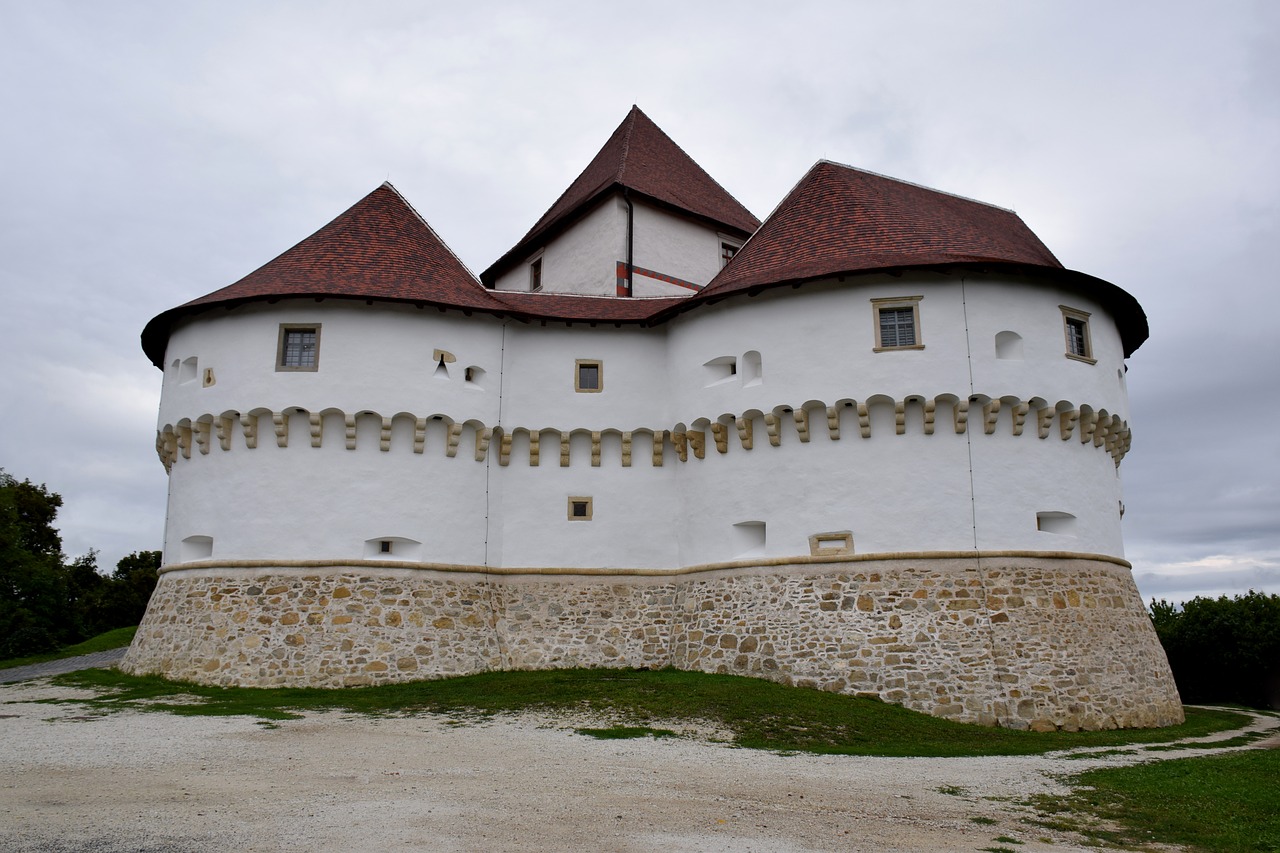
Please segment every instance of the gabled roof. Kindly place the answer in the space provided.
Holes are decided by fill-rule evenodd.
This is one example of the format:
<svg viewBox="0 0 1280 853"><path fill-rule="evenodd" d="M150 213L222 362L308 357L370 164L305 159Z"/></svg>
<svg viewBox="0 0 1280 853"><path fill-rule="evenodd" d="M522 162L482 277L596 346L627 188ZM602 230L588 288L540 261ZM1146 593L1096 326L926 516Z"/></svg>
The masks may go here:
<svg viewBox="0 0 1280 853"><path fill-rule="evenodd" d="M490 286L503 271L540 246L541 242L611 191L624 188L744 236L759 228L760 221L734 198L635 105L588 166L517 244L480 275Z"/></svg>
<svg viewBox="0 0 1280 853"><path fill-rule="evenodd" d="M390 183L384 183L315 233L235 283L160 314L147 325L142 336L144 350L157 366L161 366L169 331L175 319L211 306L290 297L356 298L425 303L448 307L496 311L504 309Z"/></svg>
<svg viewBox="0 0 1280 853"><path fill-rule="evenodd" d="M1094 293L1115 312L1128 356L1149 334L1145 315L1133 297L1109 282L1066 269L1013 211L837 163L820 160L798 183L736 255L705 288L666 316L732 294L823 278L917 269L962 267L1034 273Z"/></svg>

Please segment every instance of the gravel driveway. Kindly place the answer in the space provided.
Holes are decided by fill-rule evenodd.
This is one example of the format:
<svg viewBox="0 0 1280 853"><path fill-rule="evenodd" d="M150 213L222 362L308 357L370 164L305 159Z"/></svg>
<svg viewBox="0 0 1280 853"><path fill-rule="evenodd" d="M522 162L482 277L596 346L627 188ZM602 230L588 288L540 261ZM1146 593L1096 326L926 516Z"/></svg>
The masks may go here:
<svg viewBox="0 0 1280 853"><path fill-rule="evenodd" d="M46 704L36 701L86 695L39 680L0 686L0 849L8 851L359 851L412 850L451 851L972 851L1001 846L1000 835L1023 841L1018 851L1084 851L1081 841L1029 825L1019 801L1033 794L1065 792L1055 777L1106 764L1197 754L1196 750L1070 760L1057 756L950 759L780 755L725 746L701 737L606 742L573 733L571 720L527 716L462 725L444 718L373 719L329 711L270 727L247 717L189 717L132 711L98 715L76 704ZM1280 720L1260 716L1252 728L1277 728Z"/></svg>

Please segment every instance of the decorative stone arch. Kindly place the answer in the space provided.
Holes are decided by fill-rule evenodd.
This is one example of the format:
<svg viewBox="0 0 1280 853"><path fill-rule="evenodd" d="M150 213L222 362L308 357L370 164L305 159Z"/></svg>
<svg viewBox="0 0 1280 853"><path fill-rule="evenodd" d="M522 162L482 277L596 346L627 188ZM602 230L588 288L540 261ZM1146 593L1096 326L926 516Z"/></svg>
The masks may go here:
<svg viewBox="0 0 1280 853"><path fill-rule="evenodd" d="M832 440L839 440L843 433L861 435L861 423L858 402L851 398L842 398L825 407L828 437Z"/></svg>
<svg viewBox="0 0 1280 853"><path fill-rule="evenodd" d="M886 436L900 434L898 412L898 403L890 395L876 394L869 397L857 407L859 432L862 438L870 438L874 434L878 436Z"/></svg>
<svg viewBox="0 0 1280 853"><path fill-rule="evenodd" d="M471 418L450 427L447 456L464 455L480 462L485 461L494 431L478 419Z"/></svg>
<svg viewBox="0 0 1280 853"><path fill-rule="evenodd" d="M531 460L535 458L539 461L531 461L531 465L539 465L544 464L552 466L560 464L565 455L562 451L562 444L563 432L558 429L545 427L537 430L530 430L531 454Z"/></svg>
<svg viewBox="0 0 1280 853"><path fill-rule="evenodd" d="M707 418L703 417L695 419L691 422L687 431L690 452L693 457L700 460L705 458L708 444L712 439L711 421Z"/></svg>
<svg viewBox="0 0 1280 853"><path fill-rule="evenodd" d="M250 449L257 449L260 435L265 430L268 438L272 435L273 423L273 411L264 407L257 407L241 414L241 428L244 436L246 447Z"/></svg>
<svg viewBox="0 0 1280 853"><path fill-rule="evenodd" d="M390 417L391 425L389 438L390 447L402 452L411 446L417 451L418 418L412 413L400 411ZM425 433L422 441L425 448Z"/></svg>
<svg viewBox="0 0 1280 853"><path fill-rule="evenodd" d="M211 414L206 413L198 417L192 424L194 442L201 455L209 455L213 438L213 427L214 419Z"/></svg>
<svg viewBox="0 0 1280 853"><path fill-rule="evenodd" d="M936 405L931 397L917 393L912 393L904 396L903 400L898 404L899 412L899 434L912 433L919 433L932 436L934 424Z"/></svg>
<svg viewBox="0 0 1280 853"><path fill-rule="evenodd" d="M961 435L965 434L967 430L969 403L968 399L962 399L956 395L948 393L935 396L935 418L937 422L948 424L952 433ZM940 428L939 432L947 431Z"/></svg>
<svg viewBox="0 0 1280 853"><path fill-rule="evenodd" d="M320 420L320 437L318 443L313 433L313 447L323 447L326 439L331 447L346 447L346 415L343 410L335 407L327 407L317 413L313 413L313 417L318 416Z"/></svg>
<svg viewBox="0 0 1280 853"><path fill-rule="evenodd" d="M721 413L711 424L711 438L716 451L723 454L729 451L729 439L737 432L737 416L733 413Z"/></svg>
<svg viewBox="0 0 1280 853"><path fill-rule="evenodd" d="M1065 400L1060 400L1055 404L1054 409L1057 418L1060 438L1064 441L1068 440L1074 433L1080 416L1073 403Z"/></svg>
<svg viewBox="0 0 1280 853"><path fill-rule="evenodd" d="M1030 405L1017 395L1005 395L1000 398L1001 409L1000 418L1009 422L1009 433L1014 436L1022 436L1030 410Z"/></svg>
<svg viewBox="0 0 1280 853"><path fill-rule="evenodd" d="M606 428L593 434L593 451L592 464L597 467L604 464L621 466L623 453L623 431L616 428Z"/></svg>
<svg viewBox="0 0 1280 853"><path fill-rule="evenodd" d="M764 413L758 409L748 409L735 418L735 429L740 443L743 449L748 450L753 449L756 435L765 431L766 427Z"/></svg>
<svg viewBox="0 0 1280 853"><path fill-rule="evenodd" d="M1040 440L1047 438L1052 427L1054 408L1043 397L1032 397L1027 403L1029 407L1029 419L1033 418L1035 425L1035 433Z"/></svg>

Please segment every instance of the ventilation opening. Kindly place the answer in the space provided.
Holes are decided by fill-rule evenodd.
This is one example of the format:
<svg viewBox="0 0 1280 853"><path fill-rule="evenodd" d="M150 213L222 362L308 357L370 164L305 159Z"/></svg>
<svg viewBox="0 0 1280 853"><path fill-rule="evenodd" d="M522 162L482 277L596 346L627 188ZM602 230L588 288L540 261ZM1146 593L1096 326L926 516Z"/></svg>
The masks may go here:
<svg viewBox="0 0 1280 853"><path fill-rule="evenodd" d="M1023 360L1023 338L1017 333L1010 331L1001 331L995 337L995 344L996 358L1004 360Z"/></svg>
<svg viewBox="0 0 1280 853"><path fill-rule="evenodd" d="M762 384L762 357L758 351L749 351L743 355L741 362L741 376L745 387L749 387Z"/></svg>
<svg viewBox="0 0 1280 853"><path fill-rule="evenodd" d="M736 357L730 356L723 356L710 360L703 365L706 372L706 386L715 385L735 379L738 372L738 366Z"/></svg>
<svg viewBox="0 0 1280 853"><path fill-rule="evenodd" d="M732 525L731 540L733 553L739 558L764 555L766 540L766 524L762 521L746 521Z"/></svg>
<svg viewBox="0 0 1280 853"><path fill-rule="evenodd" d="M469 366L464 369L464 382L474 387L479 387L482 383L483 378L485 374L484 370L476 366Z"/></svg>
<svg viewBox="0 0 1280 853"><path fill-rule="evenodd" d="M196 535L184 538L181 543L180 550L180 562L190 562L212 558L213 546L213 538L205 535Z"/></svg>
<svg viewBox="0 0 1280 853"><path fill-rule="evenodd" d="M422 557L422 542L404 537L384 536L364 541L363 559L388 560L420 561Z"/></svg>
<svg viewBox="0 0 1280 853"><path fill-rule="evenodd" d="M588 521L593 519L593 500L591 497L579 496L572 496L568 498L567 511L567 517L569 521Z"/></svg>
<svg viewBox="0 0 1280 853"><path fill-rule="evenodd" d="M853 553L853 535L851 531L837 531L815 534L809 537L811 556L835 556Z"/></svg>
<svg viewBox="0 0 1280 853"><path fill-rule="evenodd" d="M1042 532L1060 535L1074 535L1077 518L1070 513L1055 511L1037 512L1036 517L1037 530Z"/></svg>

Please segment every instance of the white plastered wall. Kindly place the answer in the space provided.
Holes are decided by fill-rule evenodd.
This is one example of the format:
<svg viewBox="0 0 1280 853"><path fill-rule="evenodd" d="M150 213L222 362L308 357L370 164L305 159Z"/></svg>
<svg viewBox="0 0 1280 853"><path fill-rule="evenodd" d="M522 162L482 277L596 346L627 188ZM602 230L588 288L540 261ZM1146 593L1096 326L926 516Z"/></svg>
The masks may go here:
<svg viewBox="0 0 1280 853"><path fill-rule="evenodd" d="M167 353L160 427L227 413L260 412L256 449L248 448L239 420L232 424L230 450L193 448L173 465L165 554L173 562L184 538L212 536L214 559L358 559L368 540L386 537L421 543L420 560L488 565L640 568L690 565L742 558L743 525L764 522L765 544L748 556L803 556L812 534L853 530L856 552L1031 549L1120 554L1119 479L1110 454L1073 434L1063 442L1056 419L1043 440L1031 415L1015 437L1009 409L1000 411L993 434L986 434L979 402L972 405L965 434L956 434L949 409L938 408L933 435L924 435L919 403L909 407L903 435L896 434L892 402L913 398L1007 396L1125 412L1120 339L1105 310L1080 295L1035 283L992 277L959 280L920 274L782 289L697 308L658 328L525 323L457 312L336 300L295 300L202 313L174 330ZM919 296L922 349L875 353L872 299ZM280 323L322 325L318 372L277 372L274 368ZM727 453L719 453L708 429L704 457L680 461L668 437L655 467L651 432L727 421ZM1060 304L1091 313L1093 365L1065 357ZM499 463L498 436L476 461L476 426L516 431L506 466ZM581 358L602 361L602 392L574 391L575 362ZM1035 530L1039 511L1069 513L1077 518L1070 535ZM994 336L1004 330L1022 336L1022 360L996 359ZM569 496L592 497L591 521L568 520ZM753 449L744 448L732 418L753 411ZM801 442L792 412L810 402L809 442ZM444 453L448 423L465 424L453 458ZM771 446L762 421L766 413L780 416L779 446ZM428 419L424 452L414 453L414 418ZM528 430L541 431L540 465L530 466ZM870 401L870 438L862 437L856 404ZM731 357L742 370L721 376L705 363ZM323 413L321 447L312 447L310 413ZM288 420L288 447L279 447L272 412ZM569 466L561 467L561 432L571 433ZM840 440L829 438L827 406L835 407ZM356 448L347 449L347 415L356 415ZM630 467L621 464L624 432L631 432ZM393 418L388 448L382 449L382 418ZM196 380L181 382L187 360L196 359ZM483 370L478 382L464 381L467 366ZM600 433L599 465L593 465L593 432ZM452 355L440 376L436 350Z"/></svg>
<svg viewBox="0 0 1280 853"><path fill-rule="evenodd" d="M499 277L495 283L495 290L526 291L530 289L529 263L540 256L542 262L541 279L543 292L606 296L615 296L617 291L617 262L625 259L626 211L619 197L610 197L593 208L571 228L556 237Z"/></svg>

